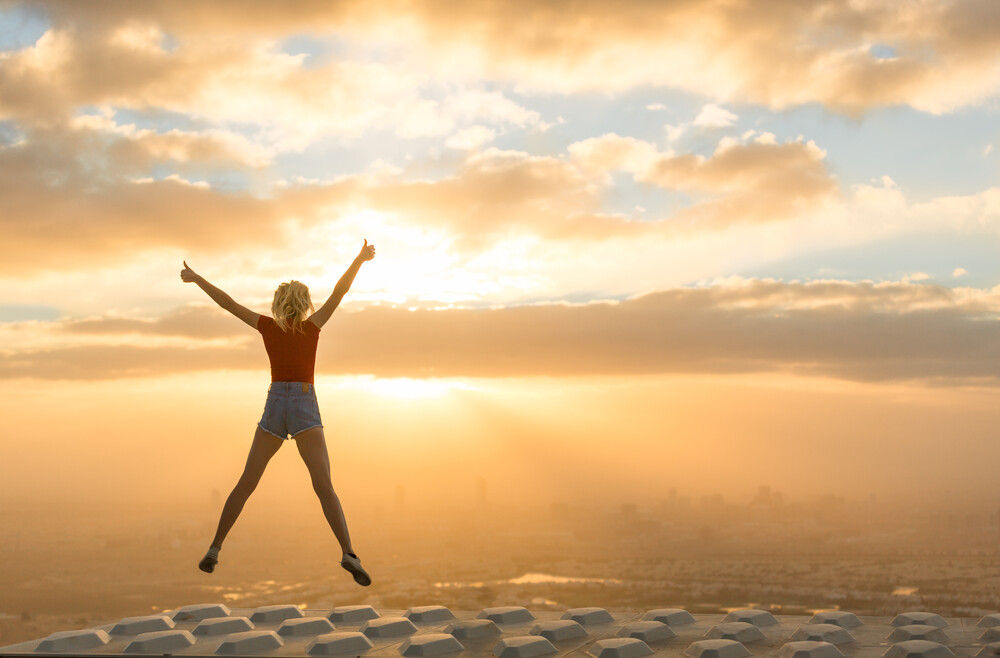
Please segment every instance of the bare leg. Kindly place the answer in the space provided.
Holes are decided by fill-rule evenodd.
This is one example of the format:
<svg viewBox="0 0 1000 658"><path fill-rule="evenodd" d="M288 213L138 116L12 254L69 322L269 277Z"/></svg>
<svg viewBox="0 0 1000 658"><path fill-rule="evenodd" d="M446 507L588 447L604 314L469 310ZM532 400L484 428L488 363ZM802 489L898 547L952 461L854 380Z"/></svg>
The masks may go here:
<svg viewBox="0 0 1000 658"><path fill-rule="evenodd" d="M343 509L332 485L329 458L323 428L319 427L304 431L294 437L299 452L309 472L314 490L320 501L324 514L340 545L343 552L353 554L353 550Z"/></svg>
<svg viewBox="0 0 1000 658"><path fill-rule="evenodd" d="M256 430L252 444L243 473L227 500L223 508L216 535L211 544L212 548L221 548L222 544L242 510L246 501L255 489L270 459L282 445L283 440L263 430L258 426Z"/></svg>

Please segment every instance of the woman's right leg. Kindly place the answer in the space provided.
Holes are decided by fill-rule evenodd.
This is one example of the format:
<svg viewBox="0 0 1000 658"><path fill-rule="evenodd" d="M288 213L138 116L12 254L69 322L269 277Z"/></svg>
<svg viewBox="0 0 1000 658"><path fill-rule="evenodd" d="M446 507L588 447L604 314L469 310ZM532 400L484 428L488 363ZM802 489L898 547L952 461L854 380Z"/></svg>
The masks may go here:
<svg viewBox="0 0 1000 658"><path fill-rule="evenodd" d="M282 445L283 440L265 431L258 425L243 473L227 500L223 508L216 535L211 544L212 548L219 549L242 510L246 501L255 489L270 459Z"/></svg>
<svg viewBox="0 0 1000 658"><path fill-rule="evenodd" d="M342 549L345 554L353 554L353 549L342 506L334 490L331 478L329 457L322 427L316 427L302 432L294 437L299 453L309 472L314 490L320 501L324 514Z"/></svg>
<svg viewBox="0 0 1000 658"><path fill-rule="evenodd" d="M320 501L324 514L340 545L344 555L341 561L341 566L350 573L359 585L368 586L372 583L370 576L361 565L360 559L354 554L342 506L333 488L331 480L329 458L322 426L300 432L294 437L300 454L308 469L314 489Z"/></svg>

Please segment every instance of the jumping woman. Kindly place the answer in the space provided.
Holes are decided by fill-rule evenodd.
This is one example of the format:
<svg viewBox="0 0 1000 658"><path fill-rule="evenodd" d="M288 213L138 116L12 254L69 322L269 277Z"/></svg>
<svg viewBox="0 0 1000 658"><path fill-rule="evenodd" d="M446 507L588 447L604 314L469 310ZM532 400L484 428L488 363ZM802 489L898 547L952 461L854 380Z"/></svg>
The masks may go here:
<svg viewBox="0 0 1000 658"><path fill-rule="evenodd" d="M314 311L308 288L299 281L284 282L276 289L271 309L273 318L256 313L235 302L230 296L191 270L185 262L180 274L182 281L195 283L219 305L262 334L271 369L271 380L262 417L257 427L243 473L224 505L216 534L207 553L198 565L201 570L210 573L214 571L223 542L258 483L270 459L288 438L292 438L309 472L314 490L320 501L325 516L343 551L341 566L348 571L359 585L368 586L372 581L353 550L342 506L332 486L329 458L314 386L315 359L320 329L330 318L350 288L363 263L374 258L376 248L365 241L361 251L341 278L330 296L318 311Z"/></svg>

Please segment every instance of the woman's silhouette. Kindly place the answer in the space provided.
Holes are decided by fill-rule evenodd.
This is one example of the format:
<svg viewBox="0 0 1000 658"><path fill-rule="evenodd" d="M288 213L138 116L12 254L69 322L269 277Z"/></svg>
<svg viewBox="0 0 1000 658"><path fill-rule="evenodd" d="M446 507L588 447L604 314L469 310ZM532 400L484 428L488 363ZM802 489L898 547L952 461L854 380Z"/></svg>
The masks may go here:
<svg viewBox="0 0 1000 658"><path fill-rule="evenodd" d="M207 553L198 565L201 570L210 573L214 571L223 542L257 484L269 461L287 438L293 438L310 475L313 487L321 503L324 514L343 551L341 566L352 574L356 582L365 587L372 582L353 550L343 510L331 482L329 459L313 382L316 350L320 329L330 318L351 286L362 264L375 256L375 248L366 241L361 251L339 281L327 301L315 313L307 286L297 281L281 284L275 292L272 308L273 318L250 311L190 269L185 262L180 278L185 282L194 282L222 307L261 333L270 362L272 379L261 420L258 424L243 473L224 505L216 534Z"/></svg>

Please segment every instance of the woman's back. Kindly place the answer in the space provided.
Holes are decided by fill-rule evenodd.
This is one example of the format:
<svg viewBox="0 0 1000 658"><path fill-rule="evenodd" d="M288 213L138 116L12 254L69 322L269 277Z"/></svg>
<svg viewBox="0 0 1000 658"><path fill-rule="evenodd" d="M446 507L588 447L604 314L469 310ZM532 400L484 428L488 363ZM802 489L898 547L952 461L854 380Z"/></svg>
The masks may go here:
<svg viewBox="0 0 1000 658"><path fill-rule="evenodd" d="M303 382L314 383L315 358L320 330L313 322L306 320L301 322L298 329L289 327L288 331L283 331L270 316L261 315L258 321L257 328L262 335L270 363L272 382Z"/></svg>

